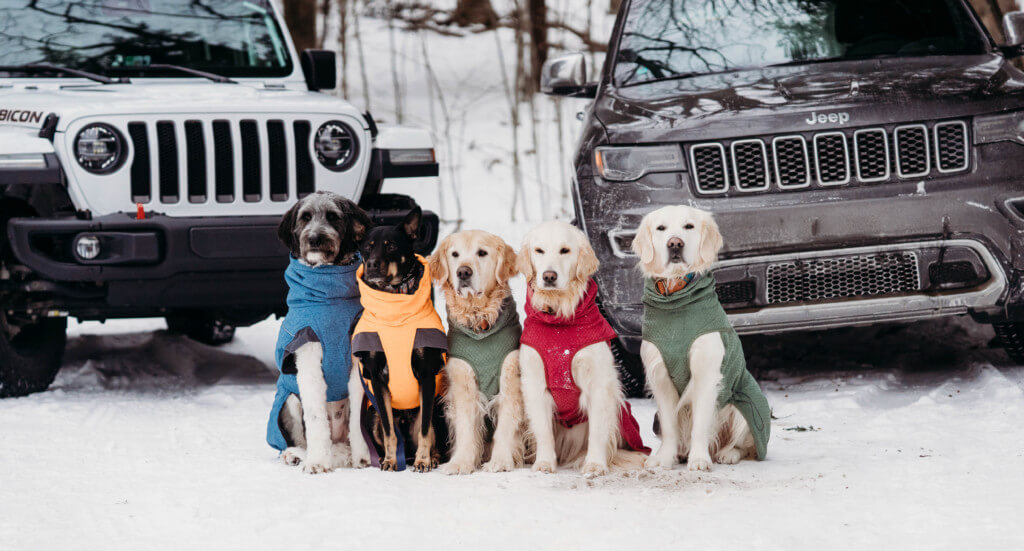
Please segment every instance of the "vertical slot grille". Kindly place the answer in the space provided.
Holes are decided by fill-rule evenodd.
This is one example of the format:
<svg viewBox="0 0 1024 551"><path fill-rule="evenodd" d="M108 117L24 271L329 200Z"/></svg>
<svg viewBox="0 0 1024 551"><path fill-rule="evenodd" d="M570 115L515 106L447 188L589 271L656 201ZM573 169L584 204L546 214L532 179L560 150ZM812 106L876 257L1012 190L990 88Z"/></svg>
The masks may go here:
<svg viewBox="0 0 1024 551"><path fill-rule="evenodd" d="M253 120L241 120L240 125L242 164L242 179L243 199L247 202L255 202L261 199L261 158L257 122Z"/></svg>
<svg viewBox="0 0 1024 551"><path fill-rule="evenodd" d="M147 203L151 201L151 172L149 142L145 123L139 122L129 122L128 127L128 132L132 142L134 156L130 170L130 176L131 180L130 187L132 202L137 203Z"/></svg>
<svg viewBox="0 0 1024 551"><path fill-rule="evenodd" d="M966 124L960 121L937 123L934 129L935 134L936 168L943 173L956 172L966 169L969 163L967 153L968 148Z"/></svg>
<svg viewBox="0 0 1024 551"><path fill-rule="evenodd" d="M814 136L814 144L816 167L819 183L823 185L840 185L850 181L849 159L849 152L847 146L846 135L837 132L819 134Z"/></svg>
<svg viewBox="0 0 1024 551"><path fill-rule="evenodd" d="M773 139L773 149L776 179L780 188L799 188L808 186L811 180L810 171L810 163L806 141L802 136L789 136Z"/></svg>
<svg viewBox="0 0 1024 551"><path fill-rule="evenodd" d="M216 201L221 202L232 202L234 198L234 169L233 146L229 120L215 120L212 125L214 142L215 180Z"/></svg>
<svg viewBox="0 0 1024 551"><path fill-rule="evenodd" d="M184 123L186 142L187 180L188 200L192 203L204 203L207 198L207 164L202 122L194 120L189 120Z"/></svg>
<svg viewBox="0 0 1024 551"><path fill-rule="evenodd" d="M855 161L858 179L863 182L874 182L886 180L890 177L890 162L887 139L887 135L884 129L868 129L855 132L854 141Z"/></svg>
<svg viewBox="0 0 1024 551"><path fill-rule="evenodd" d="M897 174L902 178L926 176L930 171L930 157L928 143L928 133L925 125L902 126L895 130L895 137L897 164Z"/></svg>
<svg viewBox="0 0 1024 551"><path fill-rule="evenodd" d="M700 190L706 193L724 193L727 189L726 158L725 149L720 143L696 145L690 148L691 162L694 172L695 183Z"/></svg>
<svg viewBox="0 0 1024 551"><path fill-rule="evenodd" d="M270 195L272 201L284 201L288 199L288 173L285 128L283 121L279 120L271 120L267 122Z"/></svg>
<svg viewBox="0 0 1024 551"><path fill-rule="evenodd" d="M301 198L315 191L315 183L314 168L310 150L310 142L311 126L309 121L295 121L293 125L294 130L296 183L297 197Z"/></svg>
<svg viewBox="0 0 1024 551"><path fill-rule="evenodd" d="M158 166L160 201L164 203L177 203L179 199L178 149L174 123L170 121L157 121L156 126L158 153Z"/></svg>
<svg viewBox="0 0 1024 551"><path fill-rule="evenodd" d="M753 140L741 140L732 143L731 148L734 180L737 188L743 191L766 190L770 184L769 167L766 148L764 142L755 139Z"/></svg>

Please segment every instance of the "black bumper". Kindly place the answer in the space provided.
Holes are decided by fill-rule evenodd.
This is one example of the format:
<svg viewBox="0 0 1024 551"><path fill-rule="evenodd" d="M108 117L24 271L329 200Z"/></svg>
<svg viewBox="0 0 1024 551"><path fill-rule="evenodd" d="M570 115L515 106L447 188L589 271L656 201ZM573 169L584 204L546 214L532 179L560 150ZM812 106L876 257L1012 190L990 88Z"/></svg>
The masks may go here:
<svg viewBox="0 0 1024 551"><path fill-rule="evenodd" d="M43 278L58 283L58 306L61 288L74 288L75 292L69 293L68 308L73 314L79 310L99 316L105 309L142 314L189 308L218 309L234 308L265 309L270 312L283 310L287 288L282 275L288 263L288 252L276 237L280 216L184 218L149 215L142 221L124 212L88 220L24 218L11 219L8 234L12 251L18 261ZM423 233L415 248L422 254L428 254L437 242L439 221L435 213L424 212ZM74 251L76 239L84 235L98 237L101 253L94 260L83 260ZM369 210L370 214L377 224L397 223L406 214L406 210ZM82 303L82 286L95 291L94 299Z"/></svg>

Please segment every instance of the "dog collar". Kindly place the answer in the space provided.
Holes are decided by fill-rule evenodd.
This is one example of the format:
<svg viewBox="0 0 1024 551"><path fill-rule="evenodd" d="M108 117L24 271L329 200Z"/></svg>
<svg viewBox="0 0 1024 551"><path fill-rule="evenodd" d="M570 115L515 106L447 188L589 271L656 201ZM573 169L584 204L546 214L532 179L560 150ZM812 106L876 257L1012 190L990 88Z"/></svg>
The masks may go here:
<svg viewBox="0 0 1024 551"><path fill-rule="evenodd" d="M691 272L680 278L663 278L655 280L655 286L658 292L665 297L685 289L695 279L696 274Z"/></svg>

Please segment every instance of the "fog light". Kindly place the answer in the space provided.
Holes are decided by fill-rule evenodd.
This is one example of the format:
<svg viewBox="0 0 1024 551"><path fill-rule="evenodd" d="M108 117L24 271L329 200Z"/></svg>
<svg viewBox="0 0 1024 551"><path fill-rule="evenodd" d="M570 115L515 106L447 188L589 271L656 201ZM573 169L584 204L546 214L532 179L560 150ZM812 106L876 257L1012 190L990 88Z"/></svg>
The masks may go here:
<svg viewBox="0 0 1024 551"><path fill-rule="evenodd" d="M81 259L88 260L92 260L98 257L101 251L100 241L98 237L94 236L80 236L75 243L75 249L76 253Z"/></svg>

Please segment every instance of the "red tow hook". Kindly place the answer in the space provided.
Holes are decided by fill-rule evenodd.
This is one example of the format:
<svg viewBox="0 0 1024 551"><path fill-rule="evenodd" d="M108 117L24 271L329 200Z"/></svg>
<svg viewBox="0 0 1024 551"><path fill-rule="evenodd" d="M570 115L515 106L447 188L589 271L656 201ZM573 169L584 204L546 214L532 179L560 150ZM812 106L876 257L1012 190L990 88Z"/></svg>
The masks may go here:
<svg viewBox="0 0 1024 551"><path fill-rule="evenodd" d="M145 216L146 218L144 207L142 203L138 203L136 204L137 210L136 219L139 220L145 220Z"/></svg>

